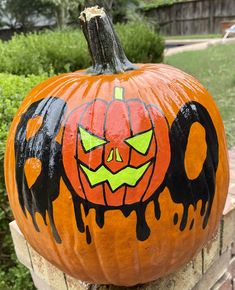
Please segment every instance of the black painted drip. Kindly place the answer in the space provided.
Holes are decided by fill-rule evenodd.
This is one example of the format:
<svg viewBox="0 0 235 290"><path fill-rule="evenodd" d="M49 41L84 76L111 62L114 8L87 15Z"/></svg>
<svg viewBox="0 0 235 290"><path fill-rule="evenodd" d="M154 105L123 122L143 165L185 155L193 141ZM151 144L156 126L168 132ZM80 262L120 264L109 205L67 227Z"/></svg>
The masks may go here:
<svg viewBox="0 0 235 290"><path fill-rule="evenodd" d="M190 226L190 230L192 230L194 225L194 219L192 219Z"/></svg>
<svg viewBox="0 0 235 290"><path fill-rule="evenodd" d="M86 238L87 244L91 244L91 236L88 224L86 227Z"/></svg>
<svg viewBox="0 0 235 290"><path fill-rule="evenodd" d="M155 215L156 219L159 220L161 215L160 207L158 199L154 199L154 203Z"/></svg>
<svg viewBox="0 0 235 290"><path fill-rule="evenodd" d="M149 236L150 234L150 230L149 226L148 226L145 218L146 206L147 205L143 206L141 203L137 208L136 211L137 218L136 231L137 239L141 241L145 241Z"/></svg>
<svg viewBox="0 0 235 290"><path fill-rule="evenodd" d="M156 219L159 220L161 215L160 210L159 203L154 200L156 199L152 199L144 203L127 206L117 207L108 207L109 210L120 210L126 218L133 212L137 213L136 214L136 238L141 241L147 240L151 232L149 227L146 221L145 215L146 209L150 201L154 202L155 206ZM88 230L87 226L85 231L85 223L82 217L82 206L85 210L85 217L89 214L90 209L95 209L96 215L96 224L101 228L103 228L105 222L104 215L107 210L107 206L98 205L90 203L85 200L81 198L74 192L72 193L73 199L74 209L76 218L78 231L82 233L86 232L86 236L87 240L90 235L89 228ZM68 180L65 177L65 183L67 184ZM154 194L159 196L159 191ZM69 190L72 190L69 184ZM91 236L88 240L91 241ZM161 188L162 189L163 185Z"/></svg>
<svg viewBox="0 0 235 290"><path fill-rule="evenodd" d="M186 227L188 220L188 207L184 206L183 213L180 225L180 230L183 231Z"/></svg>
<svg viewBox="0 0 235 290"><path fill-rule="evenodd" d="M173 221L174 225L177 225L178 221L178 214L176 212L174 215Z"/></svg>

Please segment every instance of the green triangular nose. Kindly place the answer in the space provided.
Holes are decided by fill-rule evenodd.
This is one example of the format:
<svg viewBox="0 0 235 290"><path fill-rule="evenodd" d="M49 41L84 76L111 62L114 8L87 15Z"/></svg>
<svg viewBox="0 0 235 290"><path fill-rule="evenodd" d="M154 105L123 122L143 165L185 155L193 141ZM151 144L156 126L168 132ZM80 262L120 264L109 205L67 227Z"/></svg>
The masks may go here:
<svg viewBox="0 0 235 290"><path fill-rule="evenodd" d="M118 162L123 162L123 161L119 152L118 148L115 148L115 150L113 149L112 148L107 159L107 162L111 162L114 158L114 154L115 156L115 160Z"/></svg>

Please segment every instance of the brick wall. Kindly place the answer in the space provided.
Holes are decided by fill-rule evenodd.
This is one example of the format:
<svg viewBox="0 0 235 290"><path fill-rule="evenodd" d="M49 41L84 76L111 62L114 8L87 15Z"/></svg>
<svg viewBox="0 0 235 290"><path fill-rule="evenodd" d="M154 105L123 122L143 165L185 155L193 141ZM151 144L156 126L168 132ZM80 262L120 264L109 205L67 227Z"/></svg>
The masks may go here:
<svg viewBox="0 0 235 290"><path fill-rule="evenodd" d="M219 229L213 240L189 263L182 268L177 272L153 282L143 285L133 287L130 289L147 290L155 289L158 290L235 290L235 147L230 153L230 184L229 193L225 208L223 217L220 224ZM74 279L65 274L53 266L30 247L14 221L10 225L13 240L17 256L20 262L30 270L35 286L40 290L88 290L92 289L103 290L107 289L112 290L116 290L120 288L115 286L94 285L90 285Z"/></svg>

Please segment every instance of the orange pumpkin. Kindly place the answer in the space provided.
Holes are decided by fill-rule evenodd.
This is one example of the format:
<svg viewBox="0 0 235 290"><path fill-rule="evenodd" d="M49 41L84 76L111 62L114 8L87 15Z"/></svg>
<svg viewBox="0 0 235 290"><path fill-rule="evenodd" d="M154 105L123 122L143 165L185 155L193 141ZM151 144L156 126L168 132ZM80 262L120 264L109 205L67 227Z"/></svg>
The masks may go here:
<svg viewBox="0 0 235 290"><path fill-rule="evenodd" d="M5 172L7 189L14 216L21 230L32 247L48 260L67 273L79 279L93 283L111 284L128 286L153 280L172 272L191 259L215 233L222 214L228 188L228 159L223 124L215 104L208 92L192 77L175 68L160 64L142 64L132 65L126 58L109 20L102 9L90 8L83 12L81 21L93 60L93 67L87 71L79 71L54 77L34 88L22 104L16 115L10 130L5 159Z"/></svg>

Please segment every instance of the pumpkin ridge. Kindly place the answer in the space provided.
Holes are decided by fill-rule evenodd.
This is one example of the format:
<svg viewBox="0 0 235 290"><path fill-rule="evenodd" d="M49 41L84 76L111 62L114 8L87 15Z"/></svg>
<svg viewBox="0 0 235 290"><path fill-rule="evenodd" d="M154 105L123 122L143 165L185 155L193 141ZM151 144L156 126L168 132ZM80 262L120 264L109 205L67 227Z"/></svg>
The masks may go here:
<svg viewBox="0 0 235 290"><path fill-rule="evenodd" d="M81 178L79 167L77 165L77 172L79 180L82 190L83 193L85 197L85 200L87 200L87 196L86 195L85 190L82 183ZM75 156L76 160L79 160L78 153L78 149L77 151L78 145L78 138L79 130L79 126L77 126L76 135L76 144L75 151L76 149ZM80 124L85 113L88 109L90 104L87 104L85 107L85 108L80 117L79 122ZM72 116L72 113L71 114Z"/></svg>
<svg viewBox="0 0 235 290"><path fill-rule="evenodd" d="M130 157L130 148L126 146L126 149L121 149L122 153L126 150L124 155L128 154L127 158L121 162L117 162L116 159L117 158L116 153L114 153L115 159L113 162L106 162L106 155L110 149L121 148L117 146L117 142L112 136L113 132L111 127L117 128L124 127L124 131L128 136L131 134L130 127L128 111L126 104L126 100L124 97L124 91L119 88L122 93L122 99L115 99L113 94L113 99L107 103L107 107L106 114L104 122L104 128L106 140L110 138L114 141L104 148L103 164L113 173L117 172L123 169L128 166ZM107 203L109 206L114 204L122 205L123 201L126 191L126 185L124 184L118 188L120 197L116 201L113 195L113 191L109 184L106 185L104 185ZM114 87L114 92L116 92L117 87ZM113 131L116 132L117 135L117 131Z"/></svg>
<svg viewBox="0 0 235 290"><path fill-rule="evenodd" d="M133 135L132 120L131 119L130 108L128 104L128 101L124 99L126 103L127 107L128 119L130 123L130 136L134 136ZM125 186L125 191L123 196L123 200L122 202L124 206L126 203L126 198L128 190L128 188L126 184ZM130 166L132 153L133 151L133 150L130 146L129 151L128 166Z"/></svg>
<svg viewBox="0 0 235 290"><path fill-rule="evenodd" d="M157 140L155 133L153 120L151 115L146 104L143 103L148 114L150 119L151 125L152 123L153 134L152 138L154 138L155 144L155 154L153 155L157 156L158 149L158 145ZM149 182L147 187L141 198L141 202L143 202L145 196L149 188L152 178L153 175L155 170L156 164L156 160L155 160L150 178L149 177ZM160 211L158 211L159 206L156 206L159 204L158 201L159 200L156 200L156 204L154 202L155 210L155 217L156 215L156 210L157 210L157 218L158 216L160 220Z"/></svg>
<svg viewBox="0 0 235 290"><path fill-rule="evenodd" d="M130 99L126 101L127 103L128 108L129 112L129 118L131 127L132 125L132 119L130 113L131 108L130 107L130 103L139 103L143 106L144 110L148 115L149 119L150 117L151 128L153 130L153 134L152 138L154 138L155 142L155 151L154 156L156 156L157 152L157 144L155 136L153 124L151 120L146 104L140 99ZM142 199L145 194L146 193L151 182L152 176L154 171L155 165L156 160L155 159L153 163L152 161L152 172L151 174L146 188L140 199L140 202L142 202ZM145 155L147 156L151 145L150 144L148 150ZM132 128L131 135L132 137L133 135L133 130ZM131 150L133 150L132 147ZM125 204L124 202L123 204ZM152 143L152 140L151 141ZM131 158L131 155L130 156Z"/></svg>

